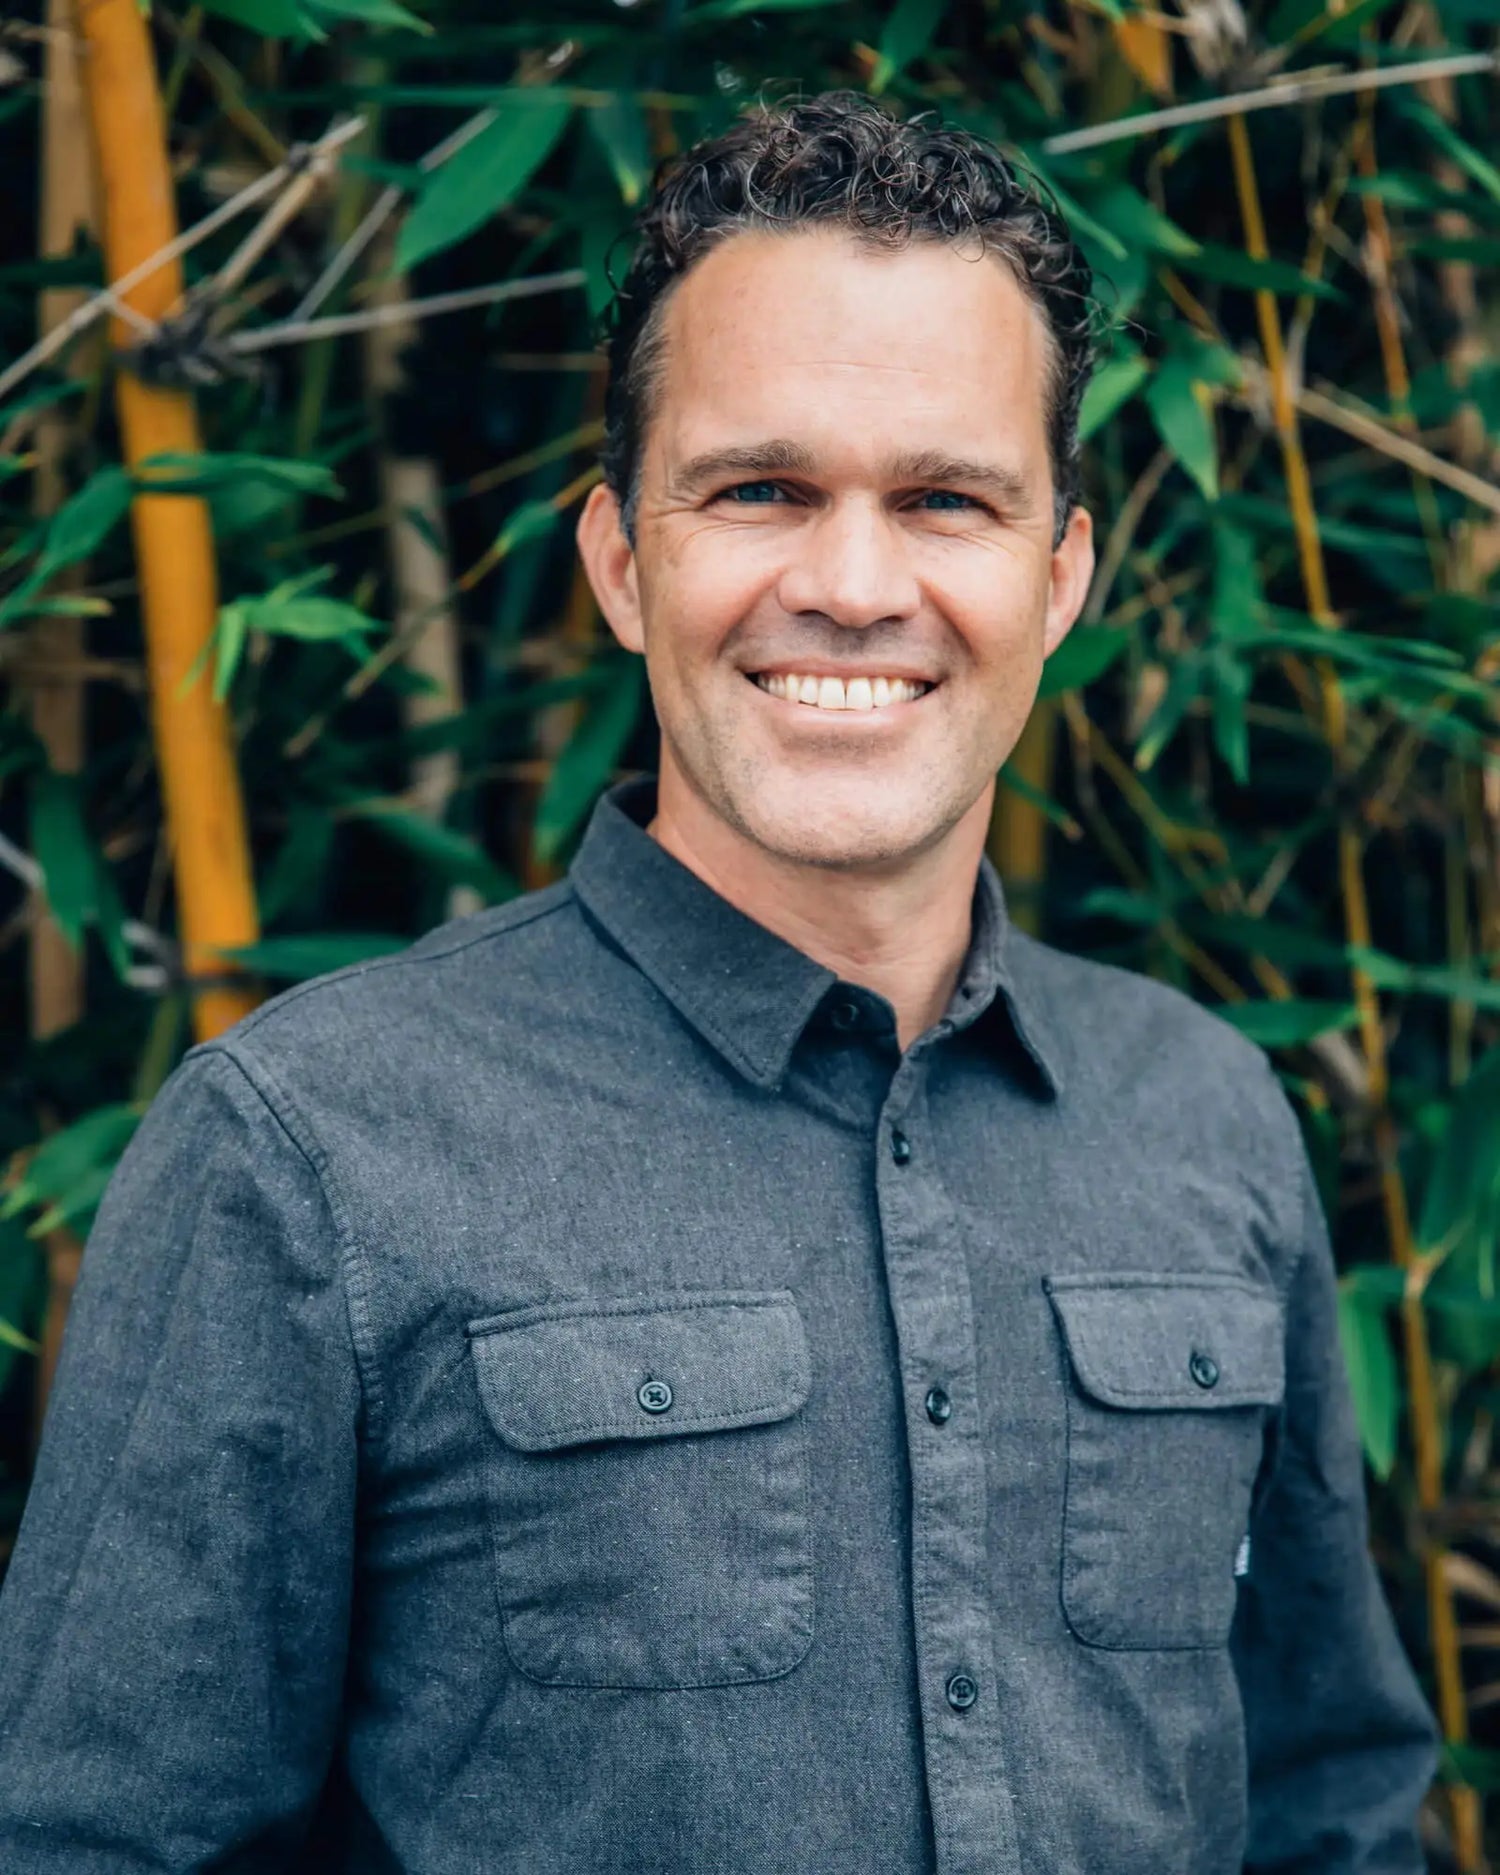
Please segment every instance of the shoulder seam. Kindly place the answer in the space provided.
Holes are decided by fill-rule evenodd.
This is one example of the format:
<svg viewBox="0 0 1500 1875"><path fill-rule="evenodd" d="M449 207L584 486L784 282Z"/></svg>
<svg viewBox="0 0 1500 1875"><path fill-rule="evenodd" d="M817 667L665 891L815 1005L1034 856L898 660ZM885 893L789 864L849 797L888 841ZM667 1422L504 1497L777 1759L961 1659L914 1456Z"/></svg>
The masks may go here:
<svg viewBox="0 0 1500 1875"><path fill-rule="evenodd" d="M416 965L448 958L470 948L499 939L560 911L576 901L570 881L558 881L560 887L566 887L552 903L538 906L500 927L468 935L456 935L450 943L418 958L411 954L422 938L413 939L411 945L399 952L371 958L290 988L274 999L277 1012L304 996L339 982L354 979L379 969ZM272 1010L266 1008L250 1012L236 1027L239 1035L250 1034Z"/></svg>

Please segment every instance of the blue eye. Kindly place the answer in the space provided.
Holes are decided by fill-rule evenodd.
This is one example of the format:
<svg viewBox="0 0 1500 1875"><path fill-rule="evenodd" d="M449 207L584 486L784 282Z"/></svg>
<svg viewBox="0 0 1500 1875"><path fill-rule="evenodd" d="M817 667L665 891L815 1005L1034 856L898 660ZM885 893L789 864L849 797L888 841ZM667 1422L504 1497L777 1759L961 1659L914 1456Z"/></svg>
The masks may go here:
<svg viewBox="0 0 1500 1875"><path fill-rule="evenodd" d="M973 507L979 505L970 497L952 490L927 490L922 497L922 501L935 500L945 505L940 511L960 511L964 508Z"/></svg>
<svg viewBox="0 0 1500 1875"><path fill-rule="evenodd" d="M751 481L731 486L722 492L724 497L744 502L748 505L762 505L774 502L781 492L778 485L771 481Z"/></svg>

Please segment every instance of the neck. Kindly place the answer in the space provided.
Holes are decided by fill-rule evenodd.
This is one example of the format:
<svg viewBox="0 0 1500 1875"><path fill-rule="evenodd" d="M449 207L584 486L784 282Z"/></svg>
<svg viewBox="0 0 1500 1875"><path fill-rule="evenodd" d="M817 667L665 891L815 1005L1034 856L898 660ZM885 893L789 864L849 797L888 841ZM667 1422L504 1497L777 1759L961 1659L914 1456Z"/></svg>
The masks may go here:
<svg viewBox="0 0 1500 1875"><path fill-rule="evenodd" d="M847 981L867 987L885 997L896 1013L899 1046L904 1049L943 1015L954 990L970 942L974 888L990 816L992 787L935 846L895 868L877 872L841 871L786 860L759 847L707 807L664 758L658 786L657 815L646 829L659 844L737 909Z"/></svg>

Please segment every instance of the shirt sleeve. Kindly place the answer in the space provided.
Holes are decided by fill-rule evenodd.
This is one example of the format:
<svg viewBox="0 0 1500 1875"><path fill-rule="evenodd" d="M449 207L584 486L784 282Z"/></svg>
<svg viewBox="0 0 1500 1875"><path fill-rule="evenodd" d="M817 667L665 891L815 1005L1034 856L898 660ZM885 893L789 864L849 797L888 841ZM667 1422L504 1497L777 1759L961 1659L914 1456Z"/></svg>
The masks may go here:
<svg viewBox="0 0 1500 1875"><path fill-rule="evenodd" d="M1250 1552L1232 1642L1245 1712L1250 1789L1246 1875L1421 1875L1426 1865L1417 1835L1416 1814L1436 1768L1439 1734L1404 1652L1370 1554L1361 1447L1337 1326L1335 1270L1328 1231L1308 1157L1298 1138L1296 1181L1302 1221L1301 1244L1287 1299L1286 1390L1274 1467L1252 1518Z"/></svg>
<svg viewBox="0 0 1500 1875"><path fill-rule="evenodd" d="M348 1629L361 1391L335 1231L317 1172L235 1056L217 1045L191 1052L162 1086L110 1180L86 1246L17 1546L0 1597L0 1867L12 1875L65 1870L76 1875L231 1866L241 1875L285 1870L306 1833L336 1742Z"/></svg>

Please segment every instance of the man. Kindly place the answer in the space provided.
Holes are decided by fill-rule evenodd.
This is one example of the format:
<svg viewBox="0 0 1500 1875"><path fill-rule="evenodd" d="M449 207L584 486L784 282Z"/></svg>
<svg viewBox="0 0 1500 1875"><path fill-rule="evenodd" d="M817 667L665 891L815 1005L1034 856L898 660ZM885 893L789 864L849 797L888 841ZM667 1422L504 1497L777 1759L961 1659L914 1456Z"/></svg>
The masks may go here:
<svg viewBox="0 0 1500 1875"><path fill-rule="evenodd" d="M663 736L660 774L601 803L567 882L279 996L178 1066L135 1137L97 1215L0 1624L0 1866L9 1871L341 1870L425 1875L918 1875L1411 1875L1435 1736L1373 1574L1327 1236L1294 1117L1263 1054L1173 990L1051 950L1012 929L982 847L996 778L1090 583L1091 517L1077 502L1077 406L1089 370L1088 273L1061 224L986 146L839 94L751 117L677 167L649 209L614 331L606 472L577 529L583 562L614 633L645 657Z"/></svg>

